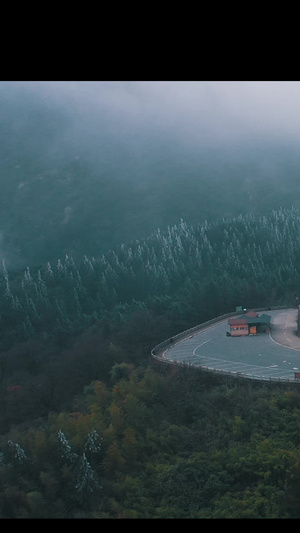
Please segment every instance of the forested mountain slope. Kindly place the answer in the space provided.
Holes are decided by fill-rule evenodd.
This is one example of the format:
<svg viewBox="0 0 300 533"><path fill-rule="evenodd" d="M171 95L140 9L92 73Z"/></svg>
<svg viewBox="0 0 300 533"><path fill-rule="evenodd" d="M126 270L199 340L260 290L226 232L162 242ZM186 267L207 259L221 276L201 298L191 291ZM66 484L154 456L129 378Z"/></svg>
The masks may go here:
<svg viewBox="0 0 300 533"><path fill-rule="evenodd" d="M114 248L97 258L85 256L80 262L67 255L56 262L48 262L37 268L9 269L3 260L0 280L1 300L0 408L1 454L0 513L3 518L88 518L286 518L299 516L297 493L299 481L299 391L223 380L197 372L156 368L149 356L151 348L160 341L182 330L242 305L246 307L270 306L282 303L293 305L299 292L300 211L294 209L274 211L270 216L245 215L212 223L206 222L193 226L181 221L164 232L159 230L145 238Z"/></svg>
<svg viewBox="0 0 300 533"><path fill-rule="evenodd" d="M248 383L189 369L160 366L150 358L151 349L163 340L242 305L247 308L299 303L300 291L299 85L291 83L139 82L0 82L0 518L299 518L300 452L300 385Z"/></svg>
<svg viewBox="0 0 300 533"><path fill-rule="evenodd" d="M15 428L0 438L0 514L1 518L194 518L299 518L299 461L300 397L298 389L290 390L276 386L234 381L227 382L207 373L168 368L165 373L154 368L136 369L124 364L113 366L110 382L93 381L73 404L73 410L50 415L49 420L39 420L27 428Z"/></svg>
<svg viewBox="0 0 300 533"><path fill-rule="evenodd" d="M2 333L2 346L9 345L12 327L15 332L15 340L25 340L29 338L41 338L56 331L77 332L94 323L101 322L112 313L121 321L131 306L150 309L160 305L166 307L168 312L178 306L177 321L181 313L181 326L197 324L206 319L234 309L237 304L252 307L287 302L293 304L299 290L300 211L296 209L282 210L272 213L269 217L248 215L213 223L206 222L193 227L181 221L164 232L159 231L142 240L134 240L127 244L111 250L97 258L84 256L82 261L76 263L72 257L66 256L53 263L48 262L39 268L27 268L23 270L8 270L4 260L2 264L0 291L2 304L0 328Z"/></svg>
<svg viewBox="0 0 300 533"><path fill-rule="evenodd" d="M123 361L137 363L146 361L153 346L166 338L207 320L235 309L238 304L249 308L283 304L294 305L299 292L300 212L296 209L274 211L269 217L249 215L210 224L206 222L193 227L181 221L164 232L159 231L142 240L136 240L109 251L97 259L85 256L80 263L68 255L55 263L48 262L39 268L9 270L3 260L0 282L1 313L0 317L1 379L3 401L0 421L4 427L27 416L24 411L37 415L58 408L83 386L93 379L107 376L112 365ZM6 410L7 387L22 385L22 409ZM68 386L64 388L63 379L68 374Z"/></svg>

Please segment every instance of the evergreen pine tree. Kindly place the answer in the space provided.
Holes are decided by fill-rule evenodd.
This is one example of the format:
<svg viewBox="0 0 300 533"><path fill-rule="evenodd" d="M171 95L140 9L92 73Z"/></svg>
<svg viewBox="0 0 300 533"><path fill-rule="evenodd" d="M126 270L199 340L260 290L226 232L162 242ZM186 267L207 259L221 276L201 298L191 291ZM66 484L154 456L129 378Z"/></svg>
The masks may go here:
<svg viewBox="0 0 300 533"><path fill-rule="evenodd" d="M86 456L85 451L80 458L80 463L79 472L76 485L75 487L77 491L85 495L94 493L97 489L101 488L101 487L97 479L96 475L89 462Z"/></svg>

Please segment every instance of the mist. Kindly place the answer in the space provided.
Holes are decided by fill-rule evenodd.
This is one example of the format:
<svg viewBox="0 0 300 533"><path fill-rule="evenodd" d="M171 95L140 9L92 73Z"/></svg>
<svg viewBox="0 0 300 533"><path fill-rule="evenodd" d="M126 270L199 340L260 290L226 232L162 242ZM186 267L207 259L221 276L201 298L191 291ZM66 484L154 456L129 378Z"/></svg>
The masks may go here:
<svg viewBox="0 0 300 533"><path fill-rule="evenodd" d="M248 211L263 213L281 207L300 206L300 188L298 183L300 126L300 82L281 81L5 81L0 83L0 165L1 205L0 225L2 257L13 267L54 260L67 254L100 256L103 251L133 239L145 237L159 227L163 230L182 219L193 224L203 221L235 216Z"/></svg>
<svg viewBox="0 0 300 533"><path fill-rule="evenodd" d="M44 129L51 128L52 138L48 146L49 153L55 151L64 156L68 150L76 157L83 155L101 163L102 156L114 162L118 150L138 159L159 148L160 144L170 142L180 151L190 150L194 151L220 148L233 149L252 143L280 143L298 145L300 140L300 82L237 82L223 81L217 82L177 81L104 81L100 82L76 81L54 81L50 82L1 82L0 89L2 116L6 102L10 103L16 114L9 119L14 132L26 135L26 128L33 129L36 115L47 112L49 123Z"/></svg>
<svg viewBox="0 0 300 533"><path fill-rule="evenodd" d="M172 133L183 142L203 142L209 144L220 142L237 141L242 135L242 139L270 136L274 138L299 142L300 122L299 82L271 81L231 82L227 81L213 82L182 81L118 82L29 82L13 84L14 88L40 98L51 107L64 107L68 106L79 126L88 121L91 133L95 134L101 126L104 116L111 121L112 132L120 137L127 127L136 129L155 128L165 133ZM113 129L123 123L124 131Z"/></svg>

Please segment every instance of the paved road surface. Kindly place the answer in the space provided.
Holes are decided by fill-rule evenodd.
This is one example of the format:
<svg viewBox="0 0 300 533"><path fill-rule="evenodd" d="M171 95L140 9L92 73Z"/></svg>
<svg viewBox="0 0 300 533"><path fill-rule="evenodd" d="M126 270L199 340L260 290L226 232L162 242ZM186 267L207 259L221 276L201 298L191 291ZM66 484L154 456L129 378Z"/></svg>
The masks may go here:
<svg viewBox="0 0 300 533"><path fill-rule="evenodd" d="M297 309L288 309L267 312L271 317L272 330L270 334L262 334L255 336L233 337L227 337L226 332L229 328L227 319L212 325L172 345L165 350L163 356L166 360L184 362L209 369L229 372L242 375L256 379L264 379L277 378L294 380L295 371L300 371L300 338L296 335L297 325Z"/></svg>

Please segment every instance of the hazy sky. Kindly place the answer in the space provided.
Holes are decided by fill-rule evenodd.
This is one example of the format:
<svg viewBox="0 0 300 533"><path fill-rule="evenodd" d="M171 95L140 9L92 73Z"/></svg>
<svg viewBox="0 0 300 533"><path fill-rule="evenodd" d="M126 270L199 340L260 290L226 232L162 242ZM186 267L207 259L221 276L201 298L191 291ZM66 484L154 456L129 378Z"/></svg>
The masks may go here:
<svg viewBox="0 0 300 533"><path fill-rule="evenodd" d="M39 81L0 82L0 132L1 160L3 168L13 165L16 188L2 173L2 181L21 203L20 191L26 193L26 188L17 189L24 183L35 184L36 172L46 177L44 183L50 196L42 199L55 213L54 220L62 220L61 228L68 229L73 221L78 224L82 207L89 221L95 217L100 245L110 230L116 242L123 242L139 225L143 215L147 222L141 229L144 235L177 219L189 217L194 221L213 216L215 208L218 216L232 216L239 208L255 210L257 200L261 208L264 201L269 210L289 203L292 189L296 206L300 205L297 198L300 134L300 82L178 81ZM242 199L236 208L234 195L225 205L222 198L215 195L211 183L227 183L231 178L241 184ZM26 210L24 218L28 217L28 228L36 229L35 214L39 215L39 205L32 204L29 215L30 195L27 204L17 204ZM65 186L66 171L75 160L79 160L81 169L69 190ZM60 195L53 208L52 181L56 195L61 183L69 196ZM7 242L9 214L2 214L3 241ZM117 203L111 190L118 191L118 186L126 195ZM261 199L253 187L254 180L258 187L266 185ZM52 236L46 219L44 243ZM16 247L8 250L12 258L20 255ZM141 205L131 201L135 192L142 201ZM90 202L89 190L96 191L95 200ZM31 253L30 241L23 255ZM92 215L86 205L94 204ZM171 202L166 210L165 197ZM65 247L70 246L67 234ZM107 215L106 205L112 206ZM289 179L292 187L285 186ZM123 214L115 217L116 210ZM83 183L87 184L86 189L81 189Z"/></svg>
<svg viewBox="0 0 300 533"><path fill-rule="evenodd" d="M100 132L124 139L157 131L160 137L169 136L184 144L192 146L215 146L219 143L232 145L249 139L262 140L279 140L296 143L300 142L300 82L296 81L101 81L21 81L19 82L0 82L0 88L9 87L15 90L16 98L30 95L41 97L48 107L64 109L73 118L69 133L73 129L78 138L85 136L87 143Z"/></svg>
<svg viewBox="0 0 300 533"><path fill-rule="evenodd" d="M178 128L178 134L190 141L206 138L207 143L250 136L269 136L300 141L300 82L296 81L151 81L94 81L90 82L78 81L56 82L25 82L28 90L42 92L50 105L58 101L67 102L75 108L78 117L88 117L95 122L104 109L111 118L129 122L134 126L153 126L168 130Z"/></svg>

